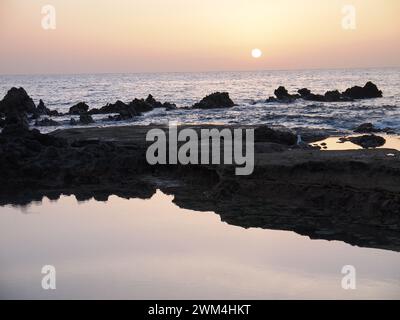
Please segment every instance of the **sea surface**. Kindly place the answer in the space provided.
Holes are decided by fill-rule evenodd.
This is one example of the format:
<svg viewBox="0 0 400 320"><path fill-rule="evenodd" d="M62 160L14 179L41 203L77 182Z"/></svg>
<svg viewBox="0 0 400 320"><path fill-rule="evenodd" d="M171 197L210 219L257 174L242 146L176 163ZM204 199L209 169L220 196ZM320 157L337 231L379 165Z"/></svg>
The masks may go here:
<svg viewBox="0 0 400 320"><path fill-rule="evenodd" d="M131 120L117 123L110 121L104 122L100 120L104 115L96 116L98 126L160 123L164 124L171 120L181 123L256 124L284 125L291 128L302 127L335 129L347 131L364 122L371 122L381 128L389 127L400 131L400 68L387 68L383 69L311 70L289 71L229 72L120 74L54 75L14 76L0 76L0 98L13 86L24 87L37 104L41 98L49 108L65 112L74 104L84 101L91 107L100 107L118 100L128 102L136 98L145 98L151 93L157 100L175 103L179 107L191 106L206 95L216 91L227 91L237 106L230 109L218 110L179 110L166 112L162 109L158 109ZM324 93L328 90L337 89L341 91L356 84L362 86L368 81L373 81L383 92L383 98L351 102L327 103L304 101L300 99L291 104L265 103L266 99L271 96L277 87L283 85L293 94L300 88L307 87L315 93ZM69 127L70 116L56 119L61 122L61 127ZM40 131L47 132L56 129L55 127L42 127Z"/></svg>

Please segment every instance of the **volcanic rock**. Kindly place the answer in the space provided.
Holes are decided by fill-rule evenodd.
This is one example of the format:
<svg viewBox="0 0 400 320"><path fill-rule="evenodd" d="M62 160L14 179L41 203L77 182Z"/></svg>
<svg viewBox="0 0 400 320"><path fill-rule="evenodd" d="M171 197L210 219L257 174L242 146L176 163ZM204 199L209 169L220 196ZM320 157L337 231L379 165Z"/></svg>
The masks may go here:
<svg viewBox="0 0 400 320"><path fill-rule="evenodd" d="M217 108L229 108L234 106L234 102L230 99L229 94L230 93L224 92L215 92L205 97L199 102L193 105L192 108L208 109Z"/></svg>
<svg viewBox="0 0 400 320"><path fill-rule="evenodd" d="M69 114L75 115L86 114L88 112L89 108L89 107L86 103L82 102L79 102L79 103L73 106L69 109Z"/></svg>

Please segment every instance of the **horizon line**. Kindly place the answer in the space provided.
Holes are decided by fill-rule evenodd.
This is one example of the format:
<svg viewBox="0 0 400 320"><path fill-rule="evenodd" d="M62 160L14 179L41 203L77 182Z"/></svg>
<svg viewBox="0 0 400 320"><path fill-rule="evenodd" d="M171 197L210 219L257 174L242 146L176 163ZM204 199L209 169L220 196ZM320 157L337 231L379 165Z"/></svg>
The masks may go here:
<svg viewBox="0 0 400 320"><path fill-rule="evenodd" d="M343 67L321 68L316 67L312 68L304 68L282 69L265 69L243 70L217 70L195 71L143 71L121 72L86 72L78 73L80 72L62 73L58 72L42 73L4 73L0 73L0 77L15 76L58 76L73 75L77 76L82 75L107 75L118 74L122 75L127 74L178 74L201 73L224 73L247 72L277 72L300 71L310 71L321 70L319 71L327 70L325 71L334 70L349 70L372 69L396 69L400 68L400 64L399 66L383 66L379 67L375 66L371 67Z"/></svg>

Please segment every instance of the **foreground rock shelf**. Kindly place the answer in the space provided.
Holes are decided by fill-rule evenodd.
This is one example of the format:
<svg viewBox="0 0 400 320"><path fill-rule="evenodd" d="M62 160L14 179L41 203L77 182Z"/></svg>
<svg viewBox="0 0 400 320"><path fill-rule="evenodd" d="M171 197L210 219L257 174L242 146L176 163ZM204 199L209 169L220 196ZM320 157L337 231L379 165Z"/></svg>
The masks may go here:
<svg viewBox="0 0 400 320"><path fill-rule="evenodd" d="M76 196L78 200L96 199L104 202L111 194L126 198L150 198L157 189L175 196L174 202L181 207L201 211L213 211L221 216L222 221L245 228L254 227L293 231L313 238L345 241L354 245L400 251L400 155L398 151L385 149L338 151L321 151L310 147L293 145L288 134L276 133L256 139L255 170L251 176L235 176L234 166L218 165L149 165L144 157L147 147L145 136L150 128L163 128L159 126L116 127L58 130L46 136L34 131L24 130L20 133L0 135L0 165L3 173L0 177L0 204L26 205L33 201L39 201L45 196L51 199L56 199L63 194ZM321 138L319 133L314 135L308 132L306 142L314 142ZM205 127L193 126L183 126L198 129ZM223 128L220 126L206 126L210 128ZM388 157L389 152L395 156Z"/></svg>

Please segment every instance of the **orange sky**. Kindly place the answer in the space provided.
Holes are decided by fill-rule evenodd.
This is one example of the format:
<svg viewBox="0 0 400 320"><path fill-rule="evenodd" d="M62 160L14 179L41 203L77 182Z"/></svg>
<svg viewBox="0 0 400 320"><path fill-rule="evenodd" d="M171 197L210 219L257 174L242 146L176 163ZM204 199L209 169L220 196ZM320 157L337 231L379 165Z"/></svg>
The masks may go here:
<svg viewBox="0 0 400 320"><path fill-rule="evenodd" d="M0 0L0 74L122 72L241 70L323 68L400 66L400 0L186 0ZM56 30L43 30L41 26L41 7L46 4L52 4L56 9ZM345 4L355 4L357 26L355 30L344 30L341 25L343 15L341 11ZM258 59L251 58L252 48L260 48L264 54Z"/></svg>

